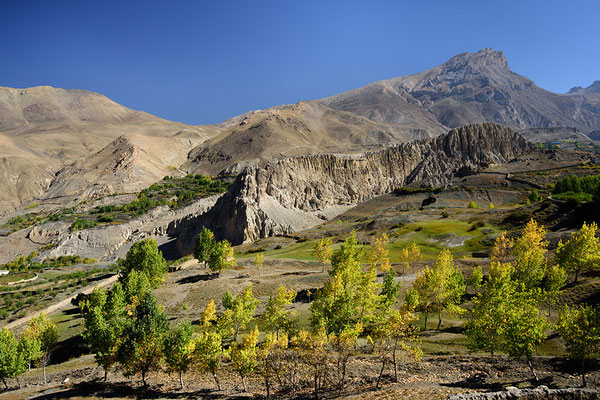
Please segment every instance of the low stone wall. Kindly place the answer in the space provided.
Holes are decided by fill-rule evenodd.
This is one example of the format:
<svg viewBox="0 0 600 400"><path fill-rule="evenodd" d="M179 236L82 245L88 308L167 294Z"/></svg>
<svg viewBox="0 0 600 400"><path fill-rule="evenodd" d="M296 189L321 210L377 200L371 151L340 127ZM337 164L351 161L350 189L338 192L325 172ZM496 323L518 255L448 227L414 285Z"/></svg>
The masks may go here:
<svg viewBox="0 0 600 400"><path fill-rule="evenodd" d="M600 391L593 389L567 388L568 389L550 389L545 386L541 386L534 389L519 389L515 387L509 387L506 391L486 393L476 393L452 395L448 397L448 400L494 400L511 399L534 400L596 400L600 399Z"/></svg>

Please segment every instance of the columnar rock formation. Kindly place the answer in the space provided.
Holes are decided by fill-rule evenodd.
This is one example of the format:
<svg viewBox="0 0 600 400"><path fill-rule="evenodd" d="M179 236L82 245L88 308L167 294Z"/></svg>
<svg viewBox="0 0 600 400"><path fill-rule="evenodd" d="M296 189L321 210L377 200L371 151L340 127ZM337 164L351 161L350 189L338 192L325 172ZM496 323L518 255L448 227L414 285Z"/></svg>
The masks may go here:
<svg viewBox="0 0 600 400"><path fill-rule="evenodd" d="M264 166L248 167L239 175L231 188L207 214L193 218L170 229L170 234L178 236L181 252L189 252L192 240L202 226L209 226L220 236L228 239L236 244L272 235L289 233L315 225L358 203L408 184L420 184L430 186L442 186L450 182L453 176L466 169L477 170L482 163L503 163L532 150L532 145L512 129L491 123L484 123L457 128L437 138L402 144L379 151L354 156L344 155L314 155L282 159Z"/></svg>

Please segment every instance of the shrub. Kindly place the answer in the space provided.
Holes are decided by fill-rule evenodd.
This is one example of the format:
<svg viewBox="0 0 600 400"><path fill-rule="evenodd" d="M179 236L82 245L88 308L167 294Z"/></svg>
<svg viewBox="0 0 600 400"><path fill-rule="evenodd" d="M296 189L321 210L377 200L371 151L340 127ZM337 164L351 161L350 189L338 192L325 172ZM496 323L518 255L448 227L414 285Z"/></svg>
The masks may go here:
<svg viewBox="0 0 600 400"><path fill-rule="evenodd" d="M531 203L533 203L537 202L541 200L541 196L538 193L536 189L533 189L530 194L528 198Z"/></svg>
<svg viewBox="0 0 600 400"><path fill-rule="evenodd" d="M70 229L71 231L75 231L87 229L92 228L96 226L96 222L91 220L83 219L79 218L71 225Z"/></svg>
<svg viewBox="0 0 600 400"><path fill-rule="evenodd" d="M474 209L478 209L479 207L475 201L471 200L468 205L467 208Z"/></svg>

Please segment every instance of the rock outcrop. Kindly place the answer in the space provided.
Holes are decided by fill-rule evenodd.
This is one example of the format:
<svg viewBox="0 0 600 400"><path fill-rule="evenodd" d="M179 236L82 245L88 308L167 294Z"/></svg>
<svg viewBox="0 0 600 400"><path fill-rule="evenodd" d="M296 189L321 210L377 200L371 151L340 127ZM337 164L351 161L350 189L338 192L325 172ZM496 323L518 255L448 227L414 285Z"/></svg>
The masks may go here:
<svg viewBox="0 0 600 400"><path fill-rule="evenodd" d="M236 244L272 235L289 233L316 225L361 202L381 194L388 193L398 187L411 184L442 186L448 184L459 171L468 168L476 171L482 163L503 163L532 150L532 146L520 135L509 128L491 123L484 123L457 128L437 138L402 144L379 151L356 155L335 155L331 154L294 157L277 161L264 166L247 167L238 177L228 192L218 200L213 209L203 215L190 218L177 226L171 225L168 234L178 237L178 246L182 253L190 252L193 238L203 226L209 226L220 237L224 237Z"/></svg>
<svg viewBox="0 0 600 400"><path fill-rule="evenodd" d="M593 389L572 388L560 389L550 389L544 385L534 389L519 389L512 386L505 391L499 392L481 393L461 394L448 396L448 400L494 400L511 399L534 400L585 400L595 400L600 398L600 391Z"/></svg>

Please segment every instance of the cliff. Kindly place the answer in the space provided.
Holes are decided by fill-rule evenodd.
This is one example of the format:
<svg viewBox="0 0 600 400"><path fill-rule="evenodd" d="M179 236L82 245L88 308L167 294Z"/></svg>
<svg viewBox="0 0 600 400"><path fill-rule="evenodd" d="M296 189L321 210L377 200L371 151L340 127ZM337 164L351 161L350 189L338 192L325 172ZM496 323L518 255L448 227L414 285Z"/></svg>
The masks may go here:
<svg viewBox="0 0 600 400"><path fill-rule="evenodd" d="M178 247L182 253L188 253L191 249L193 238L204 225L214 230L218 237L226 238L235 244L273 235L290 233L316 225L361 202L381 194L388 193L398 187L411 184L442 186L448 184L461 170L477 170L483 163L503 163L532 150L532 146L520 135L509 128L491 123L482 123L457 128L437 138L401 144L379 151L354 156L329 154L295 157L279 160L264 166L247 167L239 174L231 188L206 214L189 218L169 227L169 235L178 237Z"/></svg>

